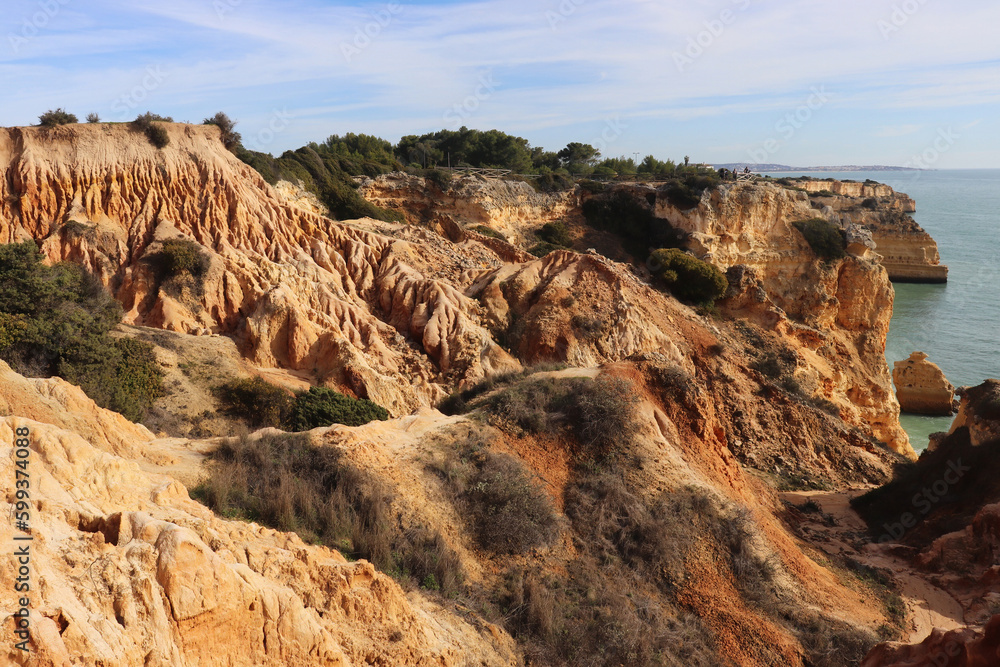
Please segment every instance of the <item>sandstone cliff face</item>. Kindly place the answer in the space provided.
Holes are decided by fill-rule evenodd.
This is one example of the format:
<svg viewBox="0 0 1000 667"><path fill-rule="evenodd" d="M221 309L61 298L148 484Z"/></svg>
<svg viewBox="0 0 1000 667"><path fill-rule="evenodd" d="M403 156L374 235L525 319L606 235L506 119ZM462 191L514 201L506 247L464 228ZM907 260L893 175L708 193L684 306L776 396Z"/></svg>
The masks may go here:
<svg viewBox="0 0 1000 667"><path fill-rule="evenodd" d="M448 385L517 366L479 324L476 304L461 293L462 272L499 266L501 259L480 243L468 254L441 238L419 246L323 218L288 203L252 170L221 148L215 127L170 126L171 145L158 151L125 126L94 125L46 129L28 128L0 131L0 243L35 238L50 259L80 262L95 271L125 306L128 322L190 333L220 333L237 337L250 360L262 366L279 366L310 372L317 380L375 400L397 415L442 398ZM168 238L189 238L201 244L212 260L202 291L167 295L145 261Z"/></svg>
<svg viewBox="0 0 1000 667"><path fill-rule="evenodd" d="M722 268L745 266L752 270L754 277L743 288L758 296L730 293L730 307L741 313L757 312L757 322L791 338L811 367L823 396L844 407L843 416L847 422L861 426L869 424L877 437L899 452L914 456L907 437L898 424L898 408L883 356L894 294L887 274L861 241L853 244L856 254L829 266L818 263L802 235L791 223L817 216L806 195L776 185L724 185L705 194L698 208L681 212L665 198L656 199L656 214L690 234L692 249L697 255Z"/></svg>
<svg viewBox="0 0 1000 667"><path fill-rule="evenodd" d="M882 265L886 268L891 280L898 282L943 283L947 281L948 267L941 264L937 245L933 238L906 214L916 212L916 204L908 195L894 191L886 185L878 184L847 183L839 181L799 181L796 185L812 193L831 192L838 196L813 196L812 201L823 209L824 216L831 220L835 214L843 227L852 224L863 225L871 230Z"/></svg>
<svg viewBox="0 0 1000 667"><path fill-rule="evenodd" d="M987 667L1000 664L1000 616L996 616L983 630L964 629L947 632L936 630L921 643L914 645L899 645L885 644L878 647L862 662L860 667L918 667L940 665L955 667Z"/></svg>
<svg viewBox="0 0 1000 667"><path fill-rule="evenodd" d="M444 190L422 178L398 173L363 180L359 190L364 197L376 205L397 210L404 214L410 223L437 225L456 223L467 226L487 225L512 241L523 245L532 227L536 228L547 222L579 215L578 195L574 191L549 194L537 193L530 184L521 181L489 179L475 176L458 177Z"/></svg>
<svg viewBox="0 0 1000 667"><path fill-rule="evenodd" d="M167 465L172 455L145 430L97 407L77 389L60 380L26 381L0 362L0 401L17 415L0 418L0 474L14 480L13 433L21 427L30 430L29 472L32 485L31 601L33 640L31 656L14 649L13 623L3 622L3 664L30 665L102 664L107 665L357 665L366 664L515 665L512 640L498 629L480 624L478 628L418 596L406 596L396 583L365 562L349 563L336 551L306 545L295 536L240 522L223 521L189 498L186 489L171 477L144 471L136 459ZM15 609L15 556L7 549L2 557L0 615L8 619ZM13 524L0 523L0 539L13 545ZM3 500L9 505L14 501L12 489Z"/></svg>
<svg viewBox="0 0 1000 667"><path fill-rule="evenodd" d="M170 125L171 145L158 151L125 126L89 125L49 129L27 128L0 131L0 242L34 237L51 260L69 259L91 267L125 306L129 323L191 333L233 335L252 364L304 371L320 382L381 403L397 416L438 401L455 385L467 385L489 374L517 368L520 362L498 343L497 335L517 340L516 354L524 359L602 363L664 348L670 335L639 314L645 303L666 303L621 266L600 258L561 253L538 261L500 241L460 232L451 240L424 229L370 222L338 223L289 204L255 172L221 148L215 127ZM825 396L843 406L843 418L907 453L905 434L896 426L895 405L881 353L892 293L879 267L862 258L845 261L836 271L820 272L806 260L804 243L788 225L806 205L802 195L771 186L717 190L718 201L693 214L670 213L722 267L738 263L759 267L766 291L777 307L801 322L802 352ZM470 218L520 228L528 218L538 222L573 209L572 195L538 196L528 185L467 180L450 190L454 214L466 225ZM165 291L145 260L171 238L190 238L200 243L212 260L202 290ZM562 297L608 286L614 315L608 320L603 302L594 299L591 312L565 311L591 333L569 338L552 318ZM397 182L388 177L368 187L400 187L409 203L416 185L430 201L431 191L408 176ZM519 327L533 333L521 341L513 319L526 316Z"/></svg>
<svg viewBox="0 0 1000 667"><path fill-rule="evenodd" d="M954 411L955 387L948 382L940 368L927 360L927 354L920 352L915 352L906 360L895 362L892 375L902 412L933 415L951 415Z"/></svg>

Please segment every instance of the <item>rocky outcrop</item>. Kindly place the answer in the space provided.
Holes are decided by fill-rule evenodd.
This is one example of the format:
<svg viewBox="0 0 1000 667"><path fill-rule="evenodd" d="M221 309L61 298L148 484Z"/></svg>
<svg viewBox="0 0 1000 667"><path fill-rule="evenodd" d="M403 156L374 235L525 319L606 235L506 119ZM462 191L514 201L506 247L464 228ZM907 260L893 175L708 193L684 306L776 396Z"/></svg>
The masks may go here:
<svg viewBox="0 0 1000 667"><path fill-rule="evenodd" d="M953 435L961 430L967 430L971 443L975 446L994 441L1000 440L1000 381L991 379L976 387L962 387L957 390L960 400L958 412L948 433Z"/></svg>
<svg viewBox="0 0 1000 667"><path fill-rule="evenodd" d="M968 628L946 632L937 629L920 644L910 645L892 643L879 645L868 654L859 667L934 667L939 665L949 667L990 667L1000 664L1000 616L996 616L982 629L974 629Z"/></svg>
<svg viewBox="0 0 1000 667"><path fill-rule="evenodd" d="M247 523L221 520L189 497L184 487L170 477L151 472L136 459L164 466L172 456L162 441L152 441L146 430L124 422L111 440L105 426L123 419L99 408L77 388L60 381L25 381L0 362L0 402L15 414L0 418L0 474L13 481L15 430L28 430L31 512L31 590L23 594L30 599L31 654L16 650L11 615L19 606L13 583L18 564L11 548L0 555L0 610L4 665L57 665L84 664L168 666L242 665L358 665L362 664L517 665L512 640L502 630L477 620L476 626L420 596L407 596L394 581L365 562L349 563L336 551L303 543L298 537ZM0 521L0 540L14 545L14 523ZM3 499L9 509L15 501L12 483ZM42 421L19 416L29 412Z"/></svg>
<svg viewBox="0 0 1000 667"><path fill-rule="evenodd" d="M579 215L578 194L574 191L547 194L538 192L529 184L523 181L490 179L480 176L465 176L456 178L442 187L423 178L397 172L362 181L358 190L366 199L379 206L399 211L410 223L441 227L450 223L466 227L485 225L515 243L523 244L531 230L545 223Z"/></svg>
<svg viewBox="0 0 1000 667"><path fill-rule="evenodd" d="M689 245L696 255L724 269L743 266L753 270L756 297L749 300L731 292L727 303L734 314L769 312L763 320L756 321L790 339L814 371L821 396L843 407L841 414L851 424L868 424L876 436L897 451L915 457L907 437L898 424L898 408L884 354L894 294L888 276L871 251L870 242L863 230L850 228L850 256L829 266L817 260L793 222L817 217L806 194L771 184L725 184L705 193L696 209L680 210L666 197L656 197L655 213L689 234ZM837 224L843 222L831 214Z"/></svg>
<svg viewBox="0 0 1000 667"><path fill-rule="evenodd" d="M826 180L820 181L795 181L795 186L813 194L810 198L812 205L820 208L827 219L838 218L842 227L851 224L863 225L871 231L882 264L893 282L942 283L947 282L948 268L941 264L937 245L933 238L908 215L916 211L916 204L908 195L895 192L888 186L876 183L861 183Z"/></svg>
<svg viewBox="0 0 1000 667"><path fill-rule="evenodd" d="M896 388L896 394L903 412L932 415L949 415L954 413L955 387L948 382L944 374L936 364L927 361L928 355L922 352L913 352L907 360L895 362L892 374L893 382Z"/></svg>
<svg viewBox="0 0 1000 667"><path fill-rule="evenodd" d="M444 397L451 385L519 366L480 326L477 304L462 294L463 273L501 265L500 256L481 243L456 245L443 238L403 232L393 238L325 218L290 204L252 169L223 149L214 126L167 125L171 144L159 151L125 125L82 125L56 128L20 128L0 131L0 243L34 238L51 260L72 260L92 269L124 305L127 323L189 333L217 333L236 337L244 354L255 364L307 371L317 381L375 401L400 415ZM171 237L199 242L211 263L202 283L178 291L166 289L147 260Z"/></svg>

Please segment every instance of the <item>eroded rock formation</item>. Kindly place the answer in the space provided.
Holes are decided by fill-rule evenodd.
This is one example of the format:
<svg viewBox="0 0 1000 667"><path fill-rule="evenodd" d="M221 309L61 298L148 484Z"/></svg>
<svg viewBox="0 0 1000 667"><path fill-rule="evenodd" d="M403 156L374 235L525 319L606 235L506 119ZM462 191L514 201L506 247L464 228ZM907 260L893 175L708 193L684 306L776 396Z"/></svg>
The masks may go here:
<svg viewBox="0 0 1000 667"><path fill-rule="evenodd" d="M948 382L944 374L936 364L927 361L928 355L922 352L913 352L907 360L895 362L892 374L893 382L896 388L896 394L903 412L932 415L949 415L954 413L955 387Z"/></svg>
<svg viewBox="0 0 1000 667"><path fill-rule="evenodd" d="M418 597L408 598L396 583L365 562L349 563L336 551L307 545L296 536L241 522L223 521L189 498L186 488L172 478L143 469L172 463L173 453L144 429L96 406L77 388L61 380L26 380L0 362L0 403L15 416L0 417L0 474L14 480L14 432L21 427L30 433L29 475L32 501L31 598L32 653L14 649L13 623L5 621L2 627L4 665L70 664L153 665L355 665L369 663L373 655L390 664L516 664L511 638L493 627L474 626ZM13 614L16 558L10 549L0 556L0 607ZM0 540L13 545L14 524L0 522Z"/></svg>

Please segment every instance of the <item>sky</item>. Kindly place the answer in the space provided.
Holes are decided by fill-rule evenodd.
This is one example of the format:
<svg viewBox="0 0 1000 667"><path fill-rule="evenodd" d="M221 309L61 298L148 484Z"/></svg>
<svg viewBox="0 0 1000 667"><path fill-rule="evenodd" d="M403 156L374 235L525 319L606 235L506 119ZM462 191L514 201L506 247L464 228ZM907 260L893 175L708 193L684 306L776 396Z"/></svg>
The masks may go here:
<svg viewBox="0 0 1000 667"><path fill-rule="evenodd" d="M992 0L527 0L368 2L227 0L5 0L0 35L0 126L32 125L44 110L62 107L82 118L93 111L103 120L126 121L148 110L182 121L200 122L220 109L238 121L246 147L274 154L345 132L374 134L395 142L405 135L462 127L503 130L555 151L574 140L595 145L606 157L645 155L702 162L782 163L797 166L882 164L926 168L1000 168L1000 3Z"/></svg>

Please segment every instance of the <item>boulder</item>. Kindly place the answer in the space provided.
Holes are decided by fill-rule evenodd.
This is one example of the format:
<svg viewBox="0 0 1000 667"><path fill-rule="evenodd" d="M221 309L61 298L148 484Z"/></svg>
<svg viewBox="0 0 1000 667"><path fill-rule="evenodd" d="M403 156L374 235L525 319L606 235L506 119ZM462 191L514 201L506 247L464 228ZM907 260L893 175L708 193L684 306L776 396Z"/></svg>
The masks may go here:
<svg viewBox="0 0 1000 667"><path fill-rule="evenodd" d="M902 412L931 415L950 415L954 413L955 388L946 378L944 374L937 365L927 360L928 356L922 352L913 352L907 360L895 362L892 377Z"/></svg>

